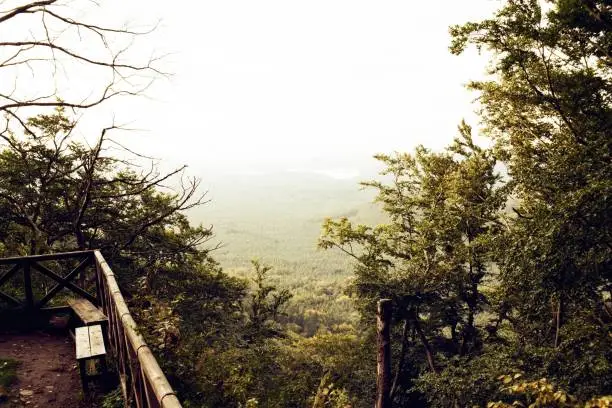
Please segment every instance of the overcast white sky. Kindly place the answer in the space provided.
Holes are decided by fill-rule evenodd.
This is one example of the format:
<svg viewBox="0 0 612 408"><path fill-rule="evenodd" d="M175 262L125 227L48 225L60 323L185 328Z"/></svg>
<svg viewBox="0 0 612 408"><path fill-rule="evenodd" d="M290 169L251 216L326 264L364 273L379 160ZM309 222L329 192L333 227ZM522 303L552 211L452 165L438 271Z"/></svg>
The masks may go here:
<svg viewBox="0 0 612 408"><path fill-rule="evenodd" d="M464 117L476 125L471 102L475 96L464 89L466 81L482 76L487 60L472 52L460 57L449 55L448 25L489 16L500 5L496 0L382 1L339 0L239 0L176 2L143 0L113 1L105 5L117 19L149 22L162 18L162 24L150 40L158 51L175 53L164 62L174 74L172 79L158 84L149 94L155 100L131 99L129 107L123 106L118 117L148 131L125 136L132 146L173 163L186 163L195 171L255 171L267 168L345 169L349 172L369 164L373 153L411 149L420 142L435 148L446 145L455 136L457 123Z"/></svg>

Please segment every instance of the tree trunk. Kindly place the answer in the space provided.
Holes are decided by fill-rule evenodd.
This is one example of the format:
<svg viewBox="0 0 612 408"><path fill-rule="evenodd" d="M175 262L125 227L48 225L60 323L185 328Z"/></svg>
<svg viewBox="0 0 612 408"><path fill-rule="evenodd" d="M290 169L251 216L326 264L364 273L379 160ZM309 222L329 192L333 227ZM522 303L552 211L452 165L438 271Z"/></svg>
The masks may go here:
<svg viewBox="0 0 612 408"><path fill-rule="evenodd" d="M563 304L563 299L561 294L560 293L557 308L555 314L556 328L555 332L554 347L557 348L559 344L560 334L560 330L562 322Z"/></svg>
<svg viewBox="0 0 612 408"><path fill-rule="evenodd" d="M377 343L378 347L377 362L377 396L375 408L391 408L390 388L391 384L391 358L390 335L390 326L392 307L391 299L382 299L378 302L377 325Z"/></svg>
<svg viewBox="0 0 612 408"><path fill-rule="evenodd" d="M463 336L462 343L460 349L460 355L462 356L466 354L469 342L473 340L475 336L474 319L474 313L471 304L468 304L469 311L468 312L468 317L467 321L466 326L462 331L462 338Z"/></svg>
<svg viewBox="0 0 612 408"><path fill-rule="evenodd" d="M407 318L404 322L402 336L402 345L400 355L395 374L391 388L390 396L391 401L397 390L399 378L403 365L405 357L407 351L408 341L408 331L409 327L408 320Z"/></svg>
<svg viewBox="0 0 612 408"><path fill-rule="evenodd" d="M437 373L437 369L436 369L434 360L433 351L421 327L417 313L413 311L413 323L416 331L425 349L428 364L431 370L435 373Z"/></svg>

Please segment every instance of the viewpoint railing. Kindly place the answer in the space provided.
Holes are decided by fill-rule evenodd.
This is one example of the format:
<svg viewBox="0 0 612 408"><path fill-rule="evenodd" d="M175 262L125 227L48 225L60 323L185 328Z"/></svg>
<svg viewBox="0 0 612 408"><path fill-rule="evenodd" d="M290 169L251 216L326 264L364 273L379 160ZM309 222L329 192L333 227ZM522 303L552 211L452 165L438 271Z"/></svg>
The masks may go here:
<svg viewBox="0 0 612 408"><path fill-rule="evenodd" d="M31 316L50 310L58 310L57 306L46 306L65 289L90 301L100 307L108 318L108 346L117 363L117 368L126 405L133 403L139 408L180 408L181 405L145 340L139 333L138 328L121 293L114 274L100 252L96 250L0 259L0 266L9 267L0 277L0 289L12 281L13 294L0 290L0 298L14 308L24 310ZM65 275L54 272L46 263L59 263L77 260L78 264ZM54 282L53 286L42 284L34 290L33 281L33 272L38 272L46 282ZM87 271L93 271L95 275L94 284L88 285ZM23 299L16 296L17 291ZM23 281L18 281L21 276Z"/></svg>

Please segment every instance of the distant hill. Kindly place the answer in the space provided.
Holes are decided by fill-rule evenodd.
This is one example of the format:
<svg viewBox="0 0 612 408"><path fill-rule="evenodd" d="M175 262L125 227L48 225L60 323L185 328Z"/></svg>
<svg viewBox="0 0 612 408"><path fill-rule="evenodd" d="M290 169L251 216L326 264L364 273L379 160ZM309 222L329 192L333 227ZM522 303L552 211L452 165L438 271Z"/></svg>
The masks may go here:
<svg viewBox="0 0 612 408"><path fill-rule="evenodd" d="M215 257L226 269L248 267L251 259L258 258L272 264L303 263L309 266L326 264L334 269L347 267L347 259L332 251L319 251L316 247L323 220L327 217L348 217L356 222L377 223L382 221L382 215L373 203L374 191L360 189L359 182L363 178L335 178L328 174L289 171L261 174L234 174L207 180L211 202L190 212L189 217L196 223L212 224L216 242L222 242L225 246L215 252Z"/></svg>

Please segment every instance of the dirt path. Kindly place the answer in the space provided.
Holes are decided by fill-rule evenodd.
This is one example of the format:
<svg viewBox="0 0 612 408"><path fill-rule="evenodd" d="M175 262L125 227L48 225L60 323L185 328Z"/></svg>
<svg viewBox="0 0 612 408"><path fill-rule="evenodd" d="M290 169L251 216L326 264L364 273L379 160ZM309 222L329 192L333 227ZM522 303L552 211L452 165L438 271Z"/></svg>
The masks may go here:
<svg viewBox="0 0 612 408"><path fill-rule="evenodd" d="M19 361L20 365L17 371L18 383L12 386L9 392L9 398L5 401L0 403L0 407L7 408L27 407L34 408L68 408L90 406L83 402L80 381L75 358L74 346L68 337L39 332L24 334L6 334L0 333L0 357L10 358Z"/></svg>

